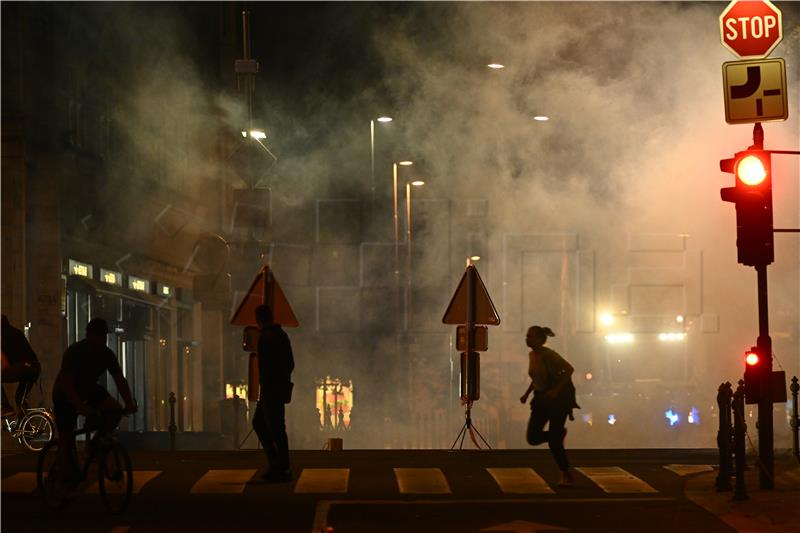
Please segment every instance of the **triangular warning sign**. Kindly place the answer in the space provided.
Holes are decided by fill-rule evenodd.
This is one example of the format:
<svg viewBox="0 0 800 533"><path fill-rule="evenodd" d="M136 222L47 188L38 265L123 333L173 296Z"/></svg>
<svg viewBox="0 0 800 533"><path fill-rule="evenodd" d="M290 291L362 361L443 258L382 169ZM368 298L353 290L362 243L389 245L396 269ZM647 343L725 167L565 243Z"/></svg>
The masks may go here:
<svg viewBox="0 0 800 533"><path fill-rule="evenodd" d="M258 325L255 318L255 309L266 302L272 308L274 322L282 326L291 327L298 327L299 323L288 301L269 267L265 265L257 275L251 286L234 313L230 321L231 325L244 326Z"/></svg>
<svg viewBox="0 0 800 533"><path fill-rule="evenodd" d="M500 325L500 318L475 266L469 264L453 296L442 320L446 324L467 324L468 287L470 276L473 276L474 296L474 324Z"/></svg>

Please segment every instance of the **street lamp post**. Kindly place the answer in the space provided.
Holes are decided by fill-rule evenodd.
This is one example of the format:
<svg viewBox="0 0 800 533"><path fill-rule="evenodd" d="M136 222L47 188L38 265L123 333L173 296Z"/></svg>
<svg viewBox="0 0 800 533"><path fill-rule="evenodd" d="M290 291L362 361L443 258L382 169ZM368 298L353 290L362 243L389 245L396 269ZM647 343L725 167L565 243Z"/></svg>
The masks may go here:
<svg viewBox="0 0 800 533"><path fill-rule="evenodd" d="M411 181L406 183L406 267L406 302L405 325L406 329L410 329L410 319L412 308L412 238L411 205L411 186L420 187L424 185L424 181L420 180Z"/></svg>
<svg viewBox="0 0 800 533"><path fill-rule="evenodd" d="M370 119L370 136L371 158L371 206L374 207L375 195L375 121L383 123L391 122L393 119L387 116L381 116L376 119Z"/></svg>

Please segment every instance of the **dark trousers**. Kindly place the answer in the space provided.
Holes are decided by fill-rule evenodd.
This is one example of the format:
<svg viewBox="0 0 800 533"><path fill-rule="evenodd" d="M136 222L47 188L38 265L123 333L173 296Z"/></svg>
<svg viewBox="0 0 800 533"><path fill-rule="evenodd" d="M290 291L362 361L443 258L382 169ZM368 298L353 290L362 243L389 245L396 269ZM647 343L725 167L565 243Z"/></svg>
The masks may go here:
<svg viewBox="0 0 800 533"><path fill-rule="evenodd" d="M19 382L15 394L15 401L18 409L22 407L22 403L39 376L40 370L40 366L38 362L21 362L11 366L2 372L2 383L12 383ZM5 390L0 387L2 391L2 403L4 407L10 406Z"/></svg>
<svg viewBox="0 0 800 533"><path fill-rule="evenodd" d="M547 442L550 450L560 470L566 472L569 468L569 464L563 441L564 441L565 425L568 414L565 410L556 407L534 397L531 406L531 415L528 423L526 435L527 442L531 445L537 445ZM548 423L548 431L544 431L544 426Z"/></svg>
<svg viewBox="0 0 800 533"><path fill-rule="evenodd" d="M285 424L285 405L281 400L261 398L258 402L253 418L253 427L267 456L270 470L275 471L289 470L289 447Z"/></svg>

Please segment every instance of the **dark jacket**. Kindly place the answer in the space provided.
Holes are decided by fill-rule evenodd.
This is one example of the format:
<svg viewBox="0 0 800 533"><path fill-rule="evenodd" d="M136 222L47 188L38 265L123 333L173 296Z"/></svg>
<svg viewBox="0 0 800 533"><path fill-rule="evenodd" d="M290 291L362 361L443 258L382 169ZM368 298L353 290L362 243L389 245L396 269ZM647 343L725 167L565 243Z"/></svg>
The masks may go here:
<svg viewBox="0 0 800 533"><path fill-rule="evenodd" d="M283 330L280 325L272 325L262 329L258 345L260 393L262 399L281 399L287 403L291 392L291 374L294 368L294 360L290 341L287 334Z"/></svg>

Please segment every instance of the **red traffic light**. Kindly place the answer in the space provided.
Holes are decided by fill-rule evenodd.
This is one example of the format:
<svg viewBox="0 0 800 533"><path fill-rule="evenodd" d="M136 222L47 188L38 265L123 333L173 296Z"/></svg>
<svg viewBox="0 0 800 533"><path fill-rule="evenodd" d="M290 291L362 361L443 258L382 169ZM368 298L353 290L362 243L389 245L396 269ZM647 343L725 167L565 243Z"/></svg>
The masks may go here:
<svg viewBox="0 0 800 533"><path fill-rule="evenodd" d="M743 184L750 186L756 186L763 182L767 176L767 168L763 161L755 155L747 155L736 162L736 176Z"/></svg>
<svg viewBox="0 0 800 533"><path fill-rule="evenodd" d="M745 361L748 366L754 366L758 364L760 360L759 355L754 351L747 351L745 357Z"/></svg>

